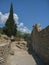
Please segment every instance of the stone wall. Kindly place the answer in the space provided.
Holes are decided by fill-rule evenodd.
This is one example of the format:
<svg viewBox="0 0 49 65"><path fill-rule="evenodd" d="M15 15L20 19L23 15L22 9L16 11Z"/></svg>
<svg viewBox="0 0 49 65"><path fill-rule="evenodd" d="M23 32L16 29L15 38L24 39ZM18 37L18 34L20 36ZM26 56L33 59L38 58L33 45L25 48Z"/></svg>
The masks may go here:
<svg viewBox="0 0 49 65"><path fill-rule="evenodd" d="M8 40L6 43L2 42L1 44L0 42L0 65L6 65L6 61L10 50L10 42Z"/></svg>
<svg viewBox="0 0 49 65"><path fill-rule="evenodd" d="M31 35L32 41L32 45L33 49L39 56L46 64L46 65L49 64L49 27L48 25L45 29L41 29L41 26L37 24L36 23L33 27L33 29Z"/></svg>

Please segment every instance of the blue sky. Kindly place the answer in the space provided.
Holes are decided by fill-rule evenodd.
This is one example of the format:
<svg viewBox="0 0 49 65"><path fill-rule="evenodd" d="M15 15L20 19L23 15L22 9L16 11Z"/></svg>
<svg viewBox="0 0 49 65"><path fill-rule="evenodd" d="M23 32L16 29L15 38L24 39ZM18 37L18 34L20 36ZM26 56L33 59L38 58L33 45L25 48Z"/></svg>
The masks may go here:
<svg viewBox="0 0 49 65"><path fill-rule="evenodd" d="M14 11L18 16L19 18L18 22L19 20L19 23L23 22L26 27L31 30L32 30L32 26L36 23L40 23L42 27L47 27L45 26L49 25L49 0L0 0L0 12L4 13L2 14L9 12L10 8L10 4L12 1L13 5Z"/></svg>

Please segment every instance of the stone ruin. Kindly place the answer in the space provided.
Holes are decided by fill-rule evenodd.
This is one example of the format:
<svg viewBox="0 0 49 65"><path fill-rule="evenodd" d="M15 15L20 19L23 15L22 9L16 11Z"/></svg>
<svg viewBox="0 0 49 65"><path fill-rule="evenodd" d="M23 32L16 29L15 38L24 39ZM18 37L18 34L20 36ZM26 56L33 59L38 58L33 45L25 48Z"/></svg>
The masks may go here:
<svg viewBox="0 0 49 65"><path fill-rule="evenodd" d="M46 65L48 64L49 65L49 26L48 26L44 29L43 30L39 24L35 24L33 27L32 34L31 32L32 45L33 50L34 50L43 61Z"/></svg>

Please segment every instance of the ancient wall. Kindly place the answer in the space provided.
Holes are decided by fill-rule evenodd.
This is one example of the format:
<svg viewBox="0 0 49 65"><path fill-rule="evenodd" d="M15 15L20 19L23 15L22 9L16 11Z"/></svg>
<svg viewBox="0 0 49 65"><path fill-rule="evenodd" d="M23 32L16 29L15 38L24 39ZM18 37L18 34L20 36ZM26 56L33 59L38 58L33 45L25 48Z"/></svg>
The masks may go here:
<svg viewBox="0 0 49 65"><path fill-rule="evenodd" d="M1 42L0 45L0 65L6 65L6 61L10 50L10 42L8 40L5 44L5 42Z"/></svg>
<svg viewBox="0 0 49 65"><path fill-rule="evenodd" d="M49 27L48 25L45 29L41 29L40 25L36 24L33 26L32 34L31 32L32 42L33 50L35 50L35 51L43 61L47 64L49 64Z"/></svg>

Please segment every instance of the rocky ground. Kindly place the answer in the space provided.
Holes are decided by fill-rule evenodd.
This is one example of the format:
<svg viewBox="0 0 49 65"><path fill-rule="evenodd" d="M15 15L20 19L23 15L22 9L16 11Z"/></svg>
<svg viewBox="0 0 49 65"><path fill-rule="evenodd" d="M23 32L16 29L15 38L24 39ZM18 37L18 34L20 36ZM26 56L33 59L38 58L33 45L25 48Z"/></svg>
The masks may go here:
<svg viewBox="0 0 49 65"><path fill-rule="evenodd" d="M17 47L15 42L14 41L11 45L11 49L12 51L10 55L9 55L7 59L7 63L5 64L10 65L38 65L36 61L35 60L33 56L29 54L28 53L26 50L21 49L18 47ZM41 65L42 64L43 65L42 63L40 64L39 65ZM40 63L40 61L38 62Z"/></svg>
<svg viewBox="0 0 49 65"><path fill-rule="evenodd" d="M40 58L36 55L36 53L34 53L32 50L33 54L29 54L30 51L29 52L27 47L27 42L23 40L20 41L14 41L13 39L8 38L6 35L2 35L0 36L0 43L2 43L4 41L4 42L9 42L11 39L12 41L10 42L11 44L10 45L11 45L11 50L10 50L10 53L7 58L6 65L44 65L43 62L40 60ZM10 40L9 39L10 39ZM13 41L14 41L14 42Z"/></svg>

